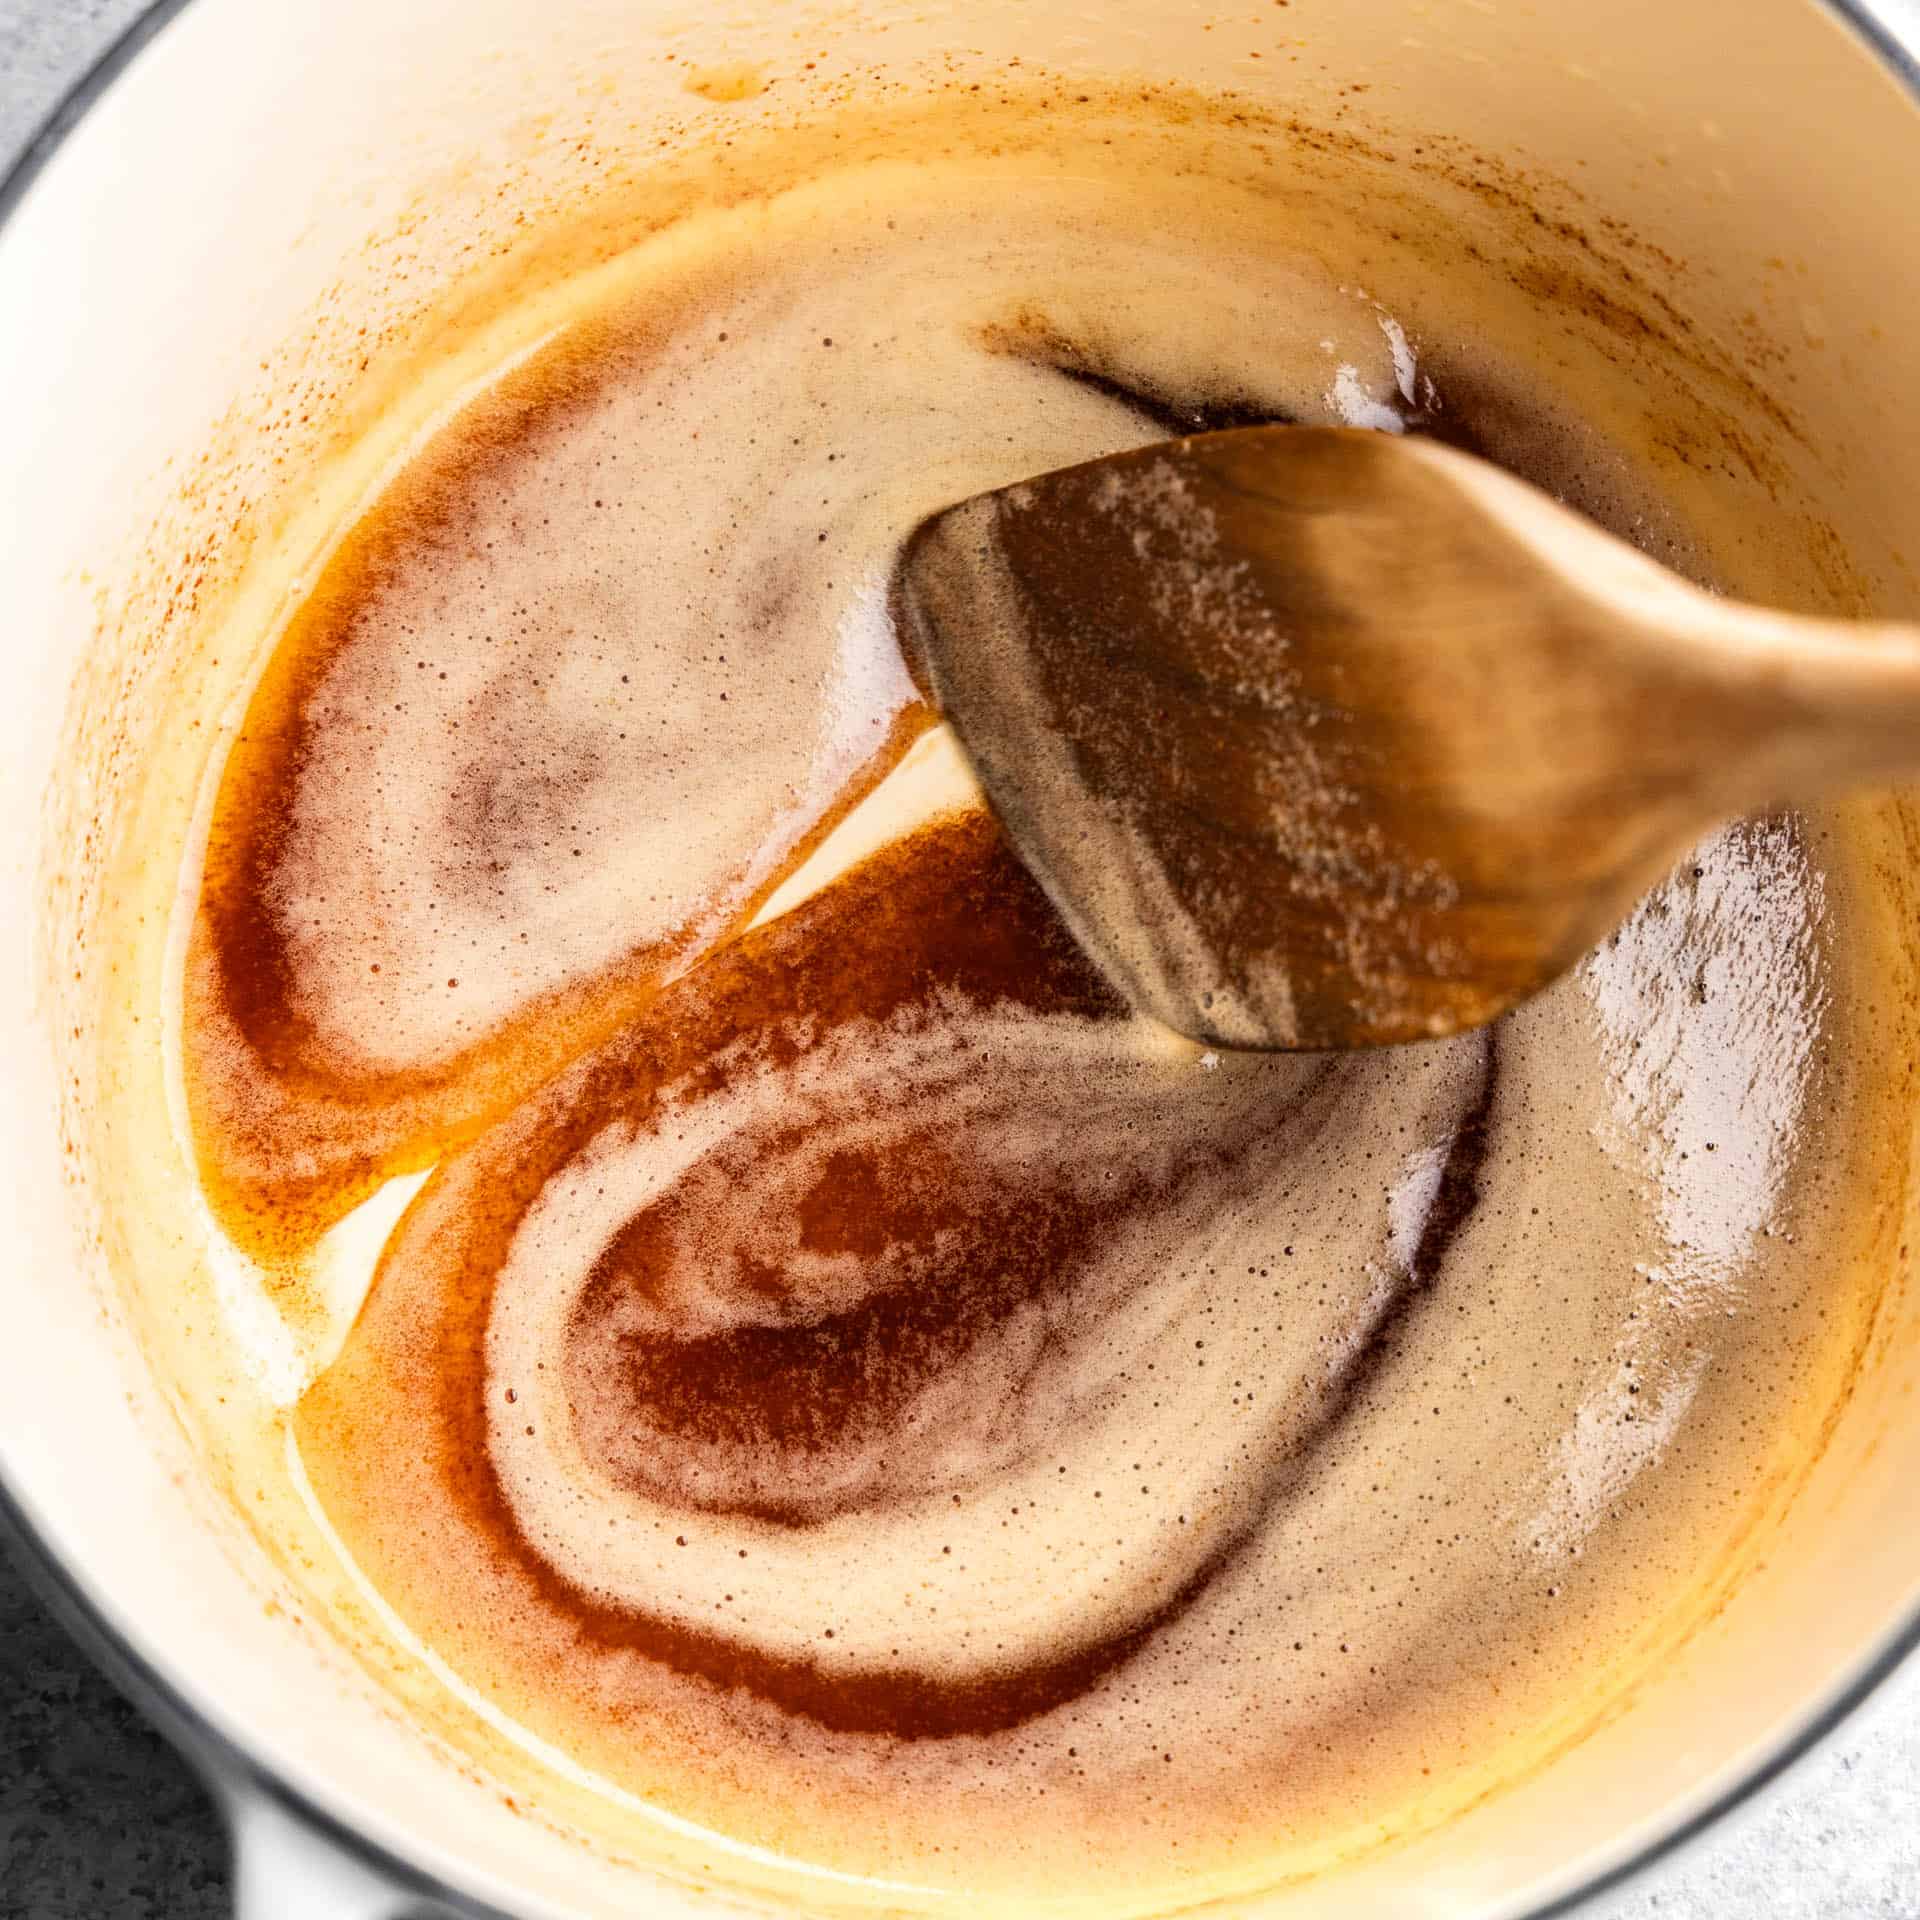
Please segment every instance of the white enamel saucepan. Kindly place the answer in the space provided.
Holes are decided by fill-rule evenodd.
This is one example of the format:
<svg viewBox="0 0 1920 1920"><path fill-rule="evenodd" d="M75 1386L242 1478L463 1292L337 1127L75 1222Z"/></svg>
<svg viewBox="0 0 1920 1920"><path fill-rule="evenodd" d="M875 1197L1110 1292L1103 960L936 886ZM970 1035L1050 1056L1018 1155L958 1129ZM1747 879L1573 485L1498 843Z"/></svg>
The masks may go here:
<svg viewBox="0 0 1920 1920"><path fill-rule="evenodd" d="M1048 71L1236 89L1311 126L1343 116L1377 147L1452 152L1483 220L1549 218L1530 243L1545 266L1568 247L1716 341L1745 342L1800 427L1795 471L1880 614L1920 613L1920 221L1920 61L1857 0L1574 0L1536 7L1469 0L1319 0L1215 10L1196 0L471 0L158 0L0 186L0 430L9 488L0 528L0 1163L11 1227L0 1295L0 1504L66 1617L206 1770L233 1816L246 1920L382 1920L429 1904L517 1915L692 1915L748 1896L631 1844L590 1846L419 1737L375 1655L340 1646L240 1525L205 1433L151 1360L171 1330L113 1280L115 1215L84 1119L121 1090L102 1081L86 1007L116 960L88 943L106 851L139 847L138 694L287 506L273 484L329 434L350 435L355 358L400 351L427 304L603 168L893 82ZM1892 1278L1866 1363L1773 1548L1730 1603L1602 1728L1548 1767L1424 1837L1258 1903L1271 1920L1504 1920L1567 1910L1715 1819L1831 1728L1920 1636L1920 1299L1906 1270ZM759 70L795 81L759 94L726 76Z"/></svg>

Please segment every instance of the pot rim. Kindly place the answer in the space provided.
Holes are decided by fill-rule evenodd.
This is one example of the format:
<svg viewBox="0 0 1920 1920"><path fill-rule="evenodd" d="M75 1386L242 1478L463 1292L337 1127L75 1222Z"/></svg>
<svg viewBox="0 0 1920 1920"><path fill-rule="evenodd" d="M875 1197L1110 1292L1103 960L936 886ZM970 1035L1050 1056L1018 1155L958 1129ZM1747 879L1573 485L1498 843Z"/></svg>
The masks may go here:
<svg viewBox="0 0 1920 1920"><path fill-rule="evenodd" d="M57 1620L199 1771L226 1816L237 1802L256 1797L272 1802L357 1862L392 1881L399 1893L444 1904L463 1920L514 1920L510 1914L442 1881L371 1839L233 1741L193 1699L123 1634L14 1494L0 1469L0 1537ZM1848 1679L1834 1690L1798 1728L1695 1812L1634 1851L1515 1920L1561 1920L1672 1857L1759 1794L1836 1731L1920 1646L1919 1604ZM190 0L151 0L67 90L0 176L0 233L4 230L56 152L151 41L189 6ZM1871 0L1810 0L1855 36L1920 107L1920 16L1899 29L1873 9Z"/></svg>

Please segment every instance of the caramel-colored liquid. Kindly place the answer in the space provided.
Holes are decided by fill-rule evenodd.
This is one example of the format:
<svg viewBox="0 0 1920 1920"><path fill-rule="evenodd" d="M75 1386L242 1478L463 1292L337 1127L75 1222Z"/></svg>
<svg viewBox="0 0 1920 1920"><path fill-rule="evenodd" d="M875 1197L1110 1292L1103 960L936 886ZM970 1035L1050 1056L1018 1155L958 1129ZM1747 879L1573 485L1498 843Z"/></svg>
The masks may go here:
<svg viewBox="0 0 1920 1920"><path fill-rule="evenodd" d="M934 721L904 673L888 615L890 569L918 519L968 493L1174 431L1279 418L1439 431L1508 462L1666 556L1714 574L1720 556L1623 431L1637 404L1631 368L1585 363L1570 395L1415 273L1393 312L1340 278L1341 229L1305 231L1248 180L1164 168L1062 132L1057 155L969 152L828 172L741 214L693 220L432 436L344 536L277 643L219 779L184 969L182 1076L204 1194L230 1242L273 1274L291 1316L316 1245L394 1174L435 1168L382 1250L361 1311L292 1413L293 1444L341 1552L462 1686L614 1787L804 1866L1003 1896L1106 1889L1130 1906L1243 1887L1439 1819L1574 1740L1728 1589L1748 1540L1842 1389L1872 1300L1855 1248L1872 1072L1844 952L1851 869L1822 824L1776 819L1717 835L1582 973L1487 1036L1359 1058L1206 1054L1128 1014L1069 939L975 798L883 827L869 855L835 871L828 834L854 808L887 821L891 769ZM775 891L817 850L827 866L797 905Z"/></svg>

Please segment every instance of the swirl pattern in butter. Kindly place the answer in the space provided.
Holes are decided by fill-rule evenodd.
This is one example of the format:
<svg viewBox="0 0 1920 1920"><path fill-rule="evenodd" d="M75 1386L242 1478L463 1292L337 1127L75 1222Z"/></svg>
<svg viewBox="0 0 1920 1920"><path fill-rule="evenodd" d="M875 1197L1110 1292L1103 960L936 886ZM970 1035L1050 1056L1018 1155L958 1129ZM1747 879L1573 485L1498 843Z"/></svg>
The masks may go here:
<svg viewBox="0 0 1920 1920"><path fill-rule="evenodd" d="M1576 978L1483 1037L1349 1058L1205 1054L1132 1017L1082 958L976 801L883 823L900 758L930 726L893 642L888 574L919 517L975 490L1172 431L1274 418L1445 432L1519 466L1625 532L1712 571L1641 460L1575 416L1511 343L1384 301L1244 182L1130 167L1104 146L1064 164L886 160L682 222L428 438L340 541L268 658L216 791L184 972L185 1101L209 1206L237 1248L285 1273L394 1174L434 1169L382 1249L359 1317L298 1402L293 1442L339 1552L405 1631L492 1712L618 1792L800 1864L887 1882L906 1905L952 1892L1112 1894L1115 1911L1195 1887L1242 1888L1439 1819L1574 1740L1726 1587L1858 1349L1868 1296L1849 1268L1860 1078L1851 856L1826 823L1770 819L1717 835ZM1597 417L1632 416L1632 370L1587 367ZM843 823L878 819L852 857L830 858Z"/></svg>

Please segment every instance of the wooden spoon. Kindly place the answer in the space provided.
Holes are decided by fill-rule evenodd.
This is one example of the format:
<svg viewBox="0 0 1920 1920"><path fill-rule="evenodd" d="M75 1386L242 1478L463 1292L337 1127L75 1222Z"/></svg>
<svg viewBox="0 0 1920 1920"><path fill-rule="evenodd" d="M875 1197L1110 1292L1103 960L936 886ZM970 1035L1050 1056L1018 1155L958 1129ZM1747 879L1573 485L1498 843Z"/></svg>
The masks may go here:
<svg viewBox="0 0 1920 1920"><path fill-rule="evenodd" d="M1487 1023L1570 969L1705 830L1726 816L1920 771L1920 628L1802 618L1736 604L1699 590L1506 472L1439 444L1369 432L1273 427L1196 436L1130 452L969 500L924 522L907 545L895 605L914 671L956 730L1004 824L1082 944L1133 1003L1186 1035L1231 1047L1343 1049L1430 1038Z"/></svg>

